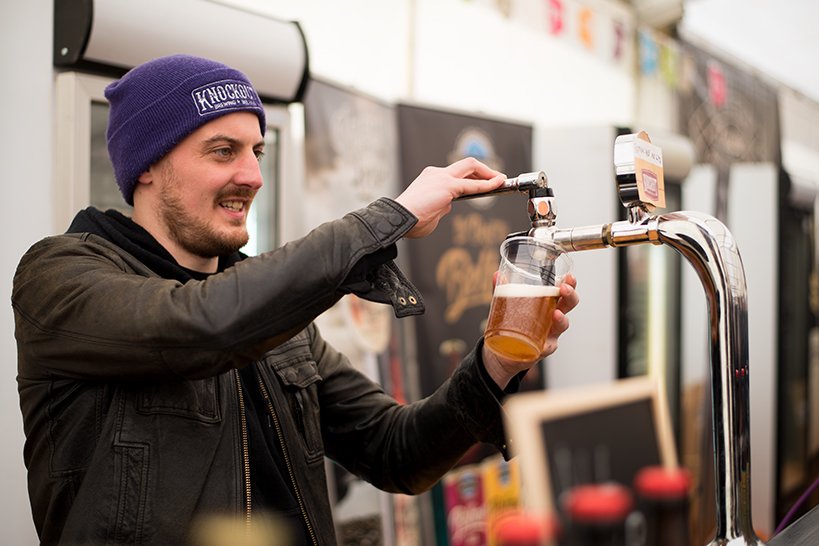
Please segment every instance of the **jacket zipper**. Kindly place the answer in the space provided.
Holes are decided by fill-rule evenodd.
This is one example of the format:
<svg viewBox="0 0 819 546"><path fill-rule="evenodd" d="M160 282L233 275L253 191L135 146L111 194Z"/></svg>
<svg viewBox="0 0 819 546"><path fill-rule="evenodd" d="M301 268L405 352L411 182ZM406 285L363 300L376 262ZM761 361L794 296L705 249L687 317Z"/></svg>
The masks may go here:
<svg viewBox="0 0 819 546"><path fill-rule="evenodd" d="M264 383L257 372L257 377L261 391L267 405L268 410L272 419L288 473L291 484L302 516L312 543L314 546L318 546L317 536L308 516L301 493L295 478L295 474L284 439L283 433L278 415L273 406Z"/></svg>
<svg viewBox="0 0 819 546"><path fill-rule="evenodd" d="M251 485L249 456L248 435L245 404L241 382L238 371L233 370L235 376L238 396L241 431L241 436L245 493L245 524L246 532L250 532L252 507Z"/></svg>

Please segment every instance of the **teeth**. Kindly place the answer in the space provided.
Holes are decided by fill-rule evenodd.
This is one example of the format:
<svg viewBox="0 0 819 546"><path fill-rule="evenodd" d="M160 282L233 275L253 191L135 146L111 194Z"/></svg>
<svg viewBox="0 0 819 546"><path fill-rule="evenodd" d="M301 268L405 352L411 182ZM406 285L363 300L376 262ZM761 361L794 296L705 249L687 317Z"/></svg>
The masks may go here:
<svg viewBox="0 0 819 546"><path fill-rule="evenodd" d="M221 206L225 208L235 212L239 212L243 210L244 203L241 201L226 201L221 203Z"/></svg>

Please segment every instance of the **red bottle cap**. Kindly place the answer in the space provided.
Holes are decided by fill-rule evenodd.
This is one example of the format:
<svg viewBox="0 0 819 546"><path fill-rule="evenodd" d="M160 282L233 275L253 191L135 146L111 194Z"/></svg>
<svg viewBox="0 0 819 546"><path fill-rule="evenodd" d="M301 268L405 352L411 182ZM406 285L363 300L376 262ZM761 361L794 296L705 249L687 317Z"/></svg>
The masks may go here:
<svg viewBox="0 0 819 546"><path fill-rule="evenodd" d="M691 480L689 472L683 468L667 468L659 466L653 466L641 469L635 478L634 487L638 494L646 498L661 500L674 500L687 498Z"/></svg>
<svg viewBox="0 0 819 546"><path fill-rule="evenodd" d="M616 483L603 483L578 486L568 492L565 507L570 518L575 521L587 523L607 523L623 521L629 513L633 505L632 495L626 487Z"/></svg>
<svg viewBox="0 0 819 546"><path fill-rule="evenodd" d="M557 537L557 523L552 517L539 517L533 514L517 511L510 511L501 517L495 524L494 533L497 544L504 546L512 546L538 544L543 540Z"/></svg>

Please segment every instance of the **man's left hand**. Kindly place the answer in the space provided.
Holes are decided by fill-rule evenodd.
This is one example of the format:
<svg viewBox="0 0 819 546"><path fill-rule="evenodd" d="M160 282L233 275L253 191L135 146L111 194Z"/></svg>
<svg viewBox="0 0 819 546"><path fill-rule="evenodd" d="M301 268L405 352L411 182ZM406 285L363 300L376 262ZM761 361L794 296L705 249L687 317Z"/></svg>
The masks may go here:
<svg viewBox="0 0 819 546"><path fill-rule="evenodd" d="M505 359L492 352L484 343L482 354L484 365L487 371L500 388L504 389L512 378L521 372L529 369L543 358L555 352L558 346L558 339L569 327L569 321L567 314L579 304L579 297L576 291L577 280L573 275L567 274L560 288L560 297L556 308L553 312L553 319L550 331L542 353L537 359L530 362L521 362Z"/></svg>

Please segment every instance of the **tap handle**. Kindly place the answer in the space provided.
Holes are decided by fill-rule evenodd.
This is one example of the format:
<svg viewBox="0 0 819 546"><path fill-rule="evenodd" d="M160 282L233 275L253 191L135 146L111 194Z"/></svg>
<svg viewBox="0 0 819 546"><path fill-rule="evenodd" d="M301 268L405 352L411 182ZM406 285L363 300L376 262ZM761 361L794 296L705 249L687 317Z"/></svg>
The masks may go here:
<svg viewBox="0 0 819 546"><path fill-rule="evenodd" d="M495 189L487 192L461 196L454 200L461 200L470 199L514 191L524 192L528 192L544 188L548 189L548 180L545 173L541 171L533 172L523 173L513 178L507 178L502 185Z"/></svg>

